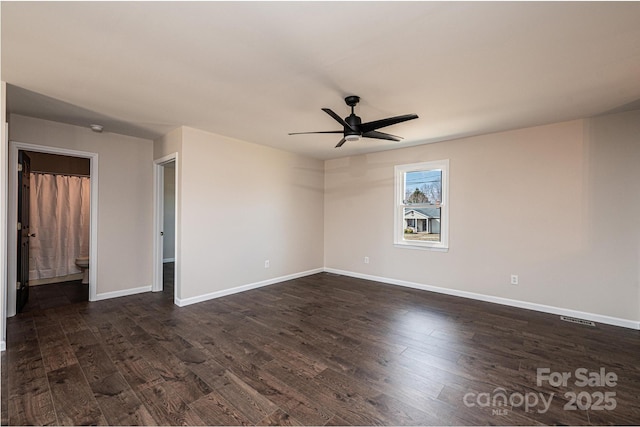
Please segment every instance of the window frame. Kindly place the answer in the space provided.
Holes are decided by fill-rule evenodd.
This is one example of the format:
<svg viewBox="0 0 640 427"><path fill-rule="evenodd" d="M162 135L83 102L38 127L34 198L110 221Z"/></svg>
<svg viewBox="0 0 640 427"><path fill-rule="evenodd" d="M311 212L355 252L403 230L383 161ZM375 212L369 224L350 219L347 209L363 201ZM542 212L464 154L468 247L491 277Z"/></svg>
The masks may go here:
<svg viewBox="0 0 640 427"><path fill-rule="evenodd" d="M395 173L394 225L394 245L399 248L418 249L448 252L449 246L449 159L439 160L400 165L396 165L394 169ZM424 241L404 240L404 209L417 205L408 205L404 203L405 190L405 174L408 172L425 171L426 170L441 170L441 184L442 198L440 206L440 242Z"/></svg>

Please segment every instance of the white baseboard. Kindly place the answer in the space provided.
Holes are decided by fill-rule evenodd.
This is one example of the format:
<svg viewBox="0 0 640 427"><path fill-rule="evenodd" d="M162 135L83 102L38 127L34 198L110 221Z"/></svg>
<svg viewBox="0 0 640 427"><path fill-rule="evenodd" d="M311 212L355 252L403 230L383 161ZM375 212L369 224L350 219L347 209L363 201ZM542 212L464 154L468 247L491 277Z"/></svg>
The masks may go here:
<svg viewBox="0 0 640 427"><path fill-rule="evenodd" d="M152 289L151 285L135 288L109 292L97 294L94 301L98 301L103 300L120 297L133 295L146 292L150 292Z"/></svg>
<svg viewBox="0 0 640 427"><path fill-rule="evenodd" d="M400 280L329 268L324 268L325 272L384 283L449 295L476 300L504 305L547 313L567 316L590 320L595 322L638 330L640 330L640 321L619 318L558 307L499 297L465 291L434 286Z"/></svg>
<svg viewBox="0 0 640 427"><path fill-rule="evenodd" d="M6 349L6 342L4 341L0 341L0 352L5 351Z"/></svg>
<svg viewBox="0 0 640 427"><path fill-rule="evenodd" d="M166 263L175 262L175 258L166 258L161 262Z"/></svg>
<svg viewBox="0 0 640 427"><path fill-rule="evenodd" d="M315 269L283 276L265 280L236 287L206 294L198 296L181 299L175 298L175 304L181 307L233 294L282 282L323 272L324 268Z"/></svg>

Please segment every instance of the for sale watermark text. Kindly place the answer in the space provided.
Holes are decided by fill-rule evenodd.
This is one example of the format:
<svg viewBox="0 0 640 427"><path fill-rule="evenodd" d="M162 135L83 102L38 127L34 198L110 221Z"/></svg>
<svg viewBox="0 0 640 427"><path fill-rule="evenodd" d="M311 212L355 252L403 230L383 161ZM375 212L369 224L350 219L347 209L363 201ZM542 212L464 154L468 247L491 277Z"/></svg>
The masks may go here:
<svg viewBox="0 0 640 427"><path fill-rule="evenodd" d="M613 387L617 386L618 375L613 372L607 372L604 367L597 371L590 371L585 368L579 368L574 371L572 376L572 372L553 372L548 368L537 368L537 386L542 386L544 382L548 382L553 387L567 387L570 379L574 379L573 384L578 387Z"/></svg>
<svg viewBox="0 0 640 427"><path fill-rule="evenodd" d="M568 387L570 382L576 387L583 388L587 387L592 388L598 388L607 387L612 388L617 386L618 377L615 372L609 372L603 367L596 371L590 371L585 368L579 368L573 372L553 372L548 368L537 368L537 385L542 386L545 382L554 387ZM591 392L585 390L580 392L568 391L564 395L568 402L564 405L564 410L612 410L616 408L617 402L615 398L616 394L614 391L601 391L599 390Z"/></svg>
<svg viewBox="0 0 640 427"><path fill-rule="evenodd" d="M616 408L617 404L615 391L603 389L617 387L618 379L617 374L603 367L596 371L592 371L586 368L579 368L574 371L553 371L549 368L537 368L536 377L536 386L542 387L547 385L556 388L569 388L578 387L579 391L568 390L563 395L566 400L563 410L605 410L610 411ZM493 415L506 415L515 408L521 408L528 412L546 413L550 408L556 393L546 393L529 391L525 393L515 392L508 393L504 388L498 387L491 393L480 393L468 392L463 397L464 406L471 407L491 408Z"/></svg>

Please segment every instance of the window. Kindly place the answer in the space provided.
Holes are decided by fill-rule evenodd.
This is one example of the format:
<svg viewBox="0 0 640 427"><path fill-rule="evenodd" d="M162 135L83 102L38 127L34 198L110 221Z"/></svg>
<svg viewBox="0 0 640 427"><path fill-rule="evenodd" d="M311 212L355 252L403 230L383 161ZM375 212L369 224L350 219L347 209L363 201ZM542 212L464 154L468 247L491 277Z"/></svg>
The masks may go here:
<svg viewBox="0 0 640 427"><path fill-rule="evenodd" d="M448 250L448 178L449 160L435 161L395 166L395 206L394 243L401 247L406 247L442 250Z"/></svg>

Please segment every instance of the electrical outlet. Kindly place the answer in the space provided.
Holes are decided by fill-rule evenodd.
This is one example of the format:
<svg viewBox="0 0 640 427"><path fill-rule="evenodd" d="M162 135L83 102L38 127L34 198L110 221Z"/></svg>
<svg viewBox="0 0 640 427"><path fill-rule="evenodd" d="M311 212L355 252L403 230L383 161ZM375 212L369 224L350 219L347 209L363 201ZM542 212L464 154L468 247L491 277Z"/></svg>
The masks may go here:
<svg viewBox="0 0 640 427"><path fill-rule="evenodd" d="M365 264L369 264L369 257L365 256L364 258L364 262Z"/></svg>
<svg viewBox="0 0 640 427"><path fill-rule="evenodd" d="M269 260L265 260L264 264L264 268L269 268L270 266L270 262Z"/></svg>
<svg viewBox="0 0 640 427"><path fill-rule="evenodd" d="M519 283L519 279L518 275L511 275L511 285L518 285Z"/></svg>

